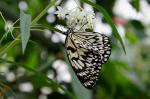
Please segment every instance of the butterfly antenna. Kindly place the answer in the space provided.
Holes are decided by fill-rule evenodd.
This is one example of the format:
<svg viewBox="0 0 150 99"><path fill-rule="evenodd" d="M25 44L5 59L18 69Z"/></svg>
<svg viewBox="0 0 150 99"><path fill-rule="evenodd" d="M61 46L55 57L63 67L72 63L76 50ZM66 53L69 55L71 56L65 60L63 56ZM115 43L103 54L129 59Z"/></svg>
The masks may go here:
<svg viewBox="0 0 150 99"><path fill-rule="evenodd" d="M88 21L82 25L78 31L82 31L81 30L88 22Z"/></svg>

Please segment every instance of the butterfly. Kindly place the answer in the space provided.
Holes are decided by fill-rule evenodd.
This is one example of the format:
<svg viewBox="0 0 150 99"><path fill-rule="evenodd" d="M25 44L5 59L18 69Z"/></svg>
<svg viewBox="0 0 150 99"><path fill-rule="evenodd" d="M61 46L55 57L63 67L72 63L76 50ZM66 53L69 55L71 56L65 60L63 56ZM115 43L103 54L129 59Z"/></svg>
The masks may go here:
<svg viewBox="0 0 150 99"><path fill-rule="evenodd" d="M103 64L107 61L111 53L111 46L109 38L103 34L102 34L95 32L74 32L74 30L72 29L68 29L66 33L65 31L65 35L67 35L65 42L65 46L67 51L67 55L70 63L71 63L72 67L76 74L78 78L82 84L85 88L90 89L94 88L98 79L102 65Z"/></svg>

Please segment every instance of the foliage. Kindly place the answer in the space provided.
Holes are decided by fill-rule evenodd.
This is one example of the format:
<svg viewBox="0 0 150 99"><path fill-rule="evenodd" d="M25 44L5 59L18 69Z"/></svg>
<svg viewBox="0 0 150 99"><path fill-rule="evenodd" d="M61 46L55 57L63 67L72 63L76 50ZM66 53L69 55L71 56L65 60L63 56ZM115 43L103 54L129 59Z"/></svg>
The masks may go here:
<svg viewBox="0 0 150 99"><path fill-rule="evenodd" d="M80 84L71 67L66 57L65 49L64 44L60 39L56 42L53 41L53 37L56 36L55 39L60 37L58 33L64 33L61 29L55 27L59 24L65 26L64 21L60 21L54 14L54 21L50 22L46 20L48 16L55 13L51 11L47 14L48 10L56 10L56 5L65 5L67 1L48 0L43 1L41 0L33 0L25 1L28 6L25 11L21 11L18 7L20 1L2 0L0 2L0 57L0 98L5 99L9 97L13 99L44 99L40 97L48 97L48 99L54 98L59 99L121 99L150 99L150 78L149 80L150 72L149 62L150 58L149 35L147 32L150 30L148 25L143 24L142 22L138 20L126 19L127 23L123 27L125 30L125 36L121 37L114 19L116 17L113 13L111 6L118 0L112 0L110 3L109 0L96 0L96 3L86 0L80 0L81 4L85 3L91 5L95 9L95 13L101 13L106 21L103 21L111 26L113 33L111 38L112 44L112 53L110 59L107 63L103 65L102 71L97 85L95 89L91 90L87 90ZM63 67L63 62L67 64L69 70L72 78L72 82L59 81L58 77L60 72L53 65L59 60L63 61L59 68ZM26 82L31 84L33 88L31 91L21 91L20 86ZM133 0L131 3L134 8L138 11L140 11L140 0ZM48 93L42 91L45 86L48 90ZM9 21L12 25L7 25ZM73 3L77 0L72 0ZM125 51L126 55L122 52ZM123 49L123 51L119 47Z"/></svg>

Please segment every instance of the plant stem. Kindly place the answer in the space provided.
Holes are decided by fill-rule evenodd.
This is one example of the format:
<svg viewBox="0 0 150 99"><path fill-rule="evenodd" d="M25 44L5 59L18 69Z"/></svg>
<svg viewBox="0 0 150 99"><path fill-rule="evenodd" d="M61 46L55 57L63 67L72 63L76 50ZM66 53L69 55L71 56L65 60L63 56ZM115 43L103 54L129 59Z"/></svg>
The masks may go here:
<svg viewBox="0 0 150 99"><path fill-rule="evenodd" d="M19 63L18 63L8 60L1 58L0 57L0 62L4 62L12 64L16 66L21 66L27 70L31 71L33 73L43 77L46 81L50 81L52 84L58 88L61 88L65 93L71 97L71 99L76 99L76 97L62 86L56 82L51 79L47 77L48 76L38 71L33 69L28 66L23 65Z"/></svg>
<svg viewBox="0 0 150 99"><path fill-rule="evenodd" d="M33 20L31 24L34 25L35 25L37 21L41 19L43 16L43 14L44 16L46 12L47 14L48 9L53 6L55 5L53 4L55 4L57 0L49 0L52 2L49 2L49 3L45 9Z"/></svg>

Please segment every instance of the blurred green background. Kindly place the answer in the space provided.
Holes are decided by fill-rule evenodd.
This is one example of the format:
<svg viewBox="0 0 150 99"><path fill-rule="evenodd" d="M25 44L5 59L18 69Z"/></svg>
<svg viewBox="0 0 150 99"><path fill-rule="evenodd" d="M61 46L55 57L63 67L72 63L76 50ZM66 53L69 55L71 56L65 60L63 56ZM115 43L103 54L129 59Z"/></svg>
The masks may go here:
<svg viewBox="0 0 150 99"><path fill-rule="evenodd" d="M31 35L24 54L22 52L21 42L20 39L15 40L12 36L17 37L20 33L19 22L15 23L12 33L7 33L8 28L20 17L20 10L22 10L26 13L32 16L32 20L33 19L40 14L51 1L47 0L0 0L0 10L6 21L6 24L1 15L0 20L0 37L1 41L0 50L0 99L74 99L141 99L150 99L150 4L149 0L94 0L96 4L100 5L107 11L121 36L126 48L126 56L122 49L120 44L114 36L111 28L109 24L104 20L105 16L101 13L94 9L96 16L98 20L95 27L94 31L100 32L110 36L112 44L112 53L108 62L104 64L96 87L92 90L88 90L84 88L79 82L74 73L67 59L64 44L65 36L55 31L51 31L51 27L55 27L58 25L64 25L64 23L58 19L54 13L56 10L56 6L60 6L65 7L68 9L75 8L77 5L74 0L55 0L57 1L37 23L34 27L31 28ZM94 8L84 3L79 1L79 2L83 8Z"/></svg>

